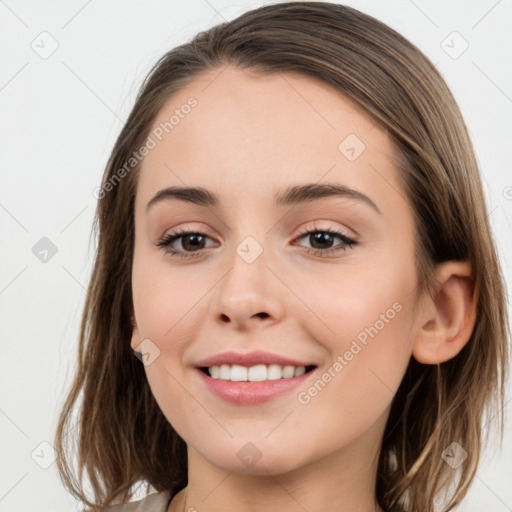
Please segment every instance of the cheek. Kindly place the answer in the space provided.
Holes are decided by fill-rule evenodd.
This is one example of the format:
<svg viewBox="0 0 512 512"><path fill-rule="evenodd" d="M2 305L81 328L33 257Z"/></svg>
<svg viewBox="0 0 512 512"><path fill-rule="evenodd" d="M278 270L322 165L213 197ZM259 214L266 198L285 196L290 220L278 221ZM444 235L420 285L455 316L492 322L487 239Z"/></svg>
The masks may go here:
<svg viewBox="0 0 512 512"><path fill-rule="evenodd" d="M178 429L183 415L180 411L191 409L191 396L184 391L186 375L185 360L191 340L195 339L204 319L205 295L214 282L209 285L205 276L197 272L188 271L183 267L171 268L162 256L141 250L135 253L132 274L132 285L134 306L141 339L149 339L155 345L154 349L158 355L150 365L145 366L146 375L154 397L168 419ZM201 410L197 410L196 414L201 415Z"/></svg>
<svg viewBox="0 0 512 512"><path fill-rule="evenodd" d="M172 341L182 339L183 332L190 334L191 320L200 305L199 301L204 292L205 284L198 279L197 271L195 275L181 267L171 268L169 263L159 254L154 251L145 253L136 251L132 273L132 285L134 306L137 313L137 321L140 327L141 336L155 339L161 344L165 343L162 349L174 351L179 346Z"/></svg>
<svg viewBox="0 0 512 512"><path fill-rule="evenodd" d="M194 305L198 299L197 294L178 279L173 279L155 265L144 272L144 278L134 284L134 300L140 326L140 338L149 338L157 348L158 356L151 364L144 367L149 386L155 399L166 418L176 431L183 436L189 427L185 419L188 416L182 413L191 409L191 398L186 391L184 360L187 348L187 341L193 333L198 319L193 320L195 313ZM201 411L197 410L194 414L201 415ZM135 268L134 276L138 276Z"/></svg>
<svg viewBox="0 0 512 512"><path fill-rule="evenodd" d="M397 391L410 359L411 348L409 327L411 314L406 302L409 289L396 289L372 293L362 286L353 289L353 294L333 300L324 309L322 318L336 334L327 334L325 326L311 332L329 353L330 358L320 370L316 379L307 386L298 390L297 399L299 410L295 416L293 428L300 428L301 420L306 421L313 417L315 425L322 426L322 436L317 441L319 450L329 452L333 438L341 445L349 443L385 415Z"/></svg>
<svg viewBox="0 0 512 512"><path fill-rule="evenodd" d="M341 268L334 279L332 272L318 273L314 279L302 280L301 284L304 288L297 293L307 298L307 305L312 314L302 320L304 328L329 352L330 359L320 373L324 380L317 387L322 390L322 397L318 401L325 405L329 402L347 404L347 409L374 414L392 399L400 383L411 356L413 339L411 327L414 319L414 308L412 303L416 283L414 261L401 259L389 251L388 256L384 251L378 260L378 264L360 261L356 264ZM315 397L316 390L304 390L308 396Z"/></svg>

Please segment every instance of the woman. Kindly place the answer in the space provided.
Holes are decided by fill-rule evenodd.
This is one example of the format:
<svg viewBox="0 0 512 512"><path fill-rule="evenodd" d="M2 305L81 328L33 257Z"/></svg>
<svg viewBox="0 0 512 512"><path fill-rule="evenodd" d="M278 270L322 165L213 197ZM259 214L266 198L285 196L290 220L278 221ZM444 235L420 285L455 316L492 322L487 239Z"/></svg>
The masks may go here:
<svg viewBox="0 0 512 512"><path fill-rule="evenodd" d="M56 436L59 470L70 491L97 511L131 499L133 485L141 481L158 492L135 504L118 505L111 510L298 510L431 511L445 492L445 511L461 503L476 472L485 431L480 424L485 410L500 411L508 362L504 285L488 221L480 177L471 142L455 100L437 70L415 46L378 20L343 5L306 2L265 6L214 27L164 55L150 73L113 150L98 195L99 246L82 323L78 373L63 410ZM79 470L86 470L95 496L91 501L72 474L65 448L65 431L82 392L79 428Z"/></svg>

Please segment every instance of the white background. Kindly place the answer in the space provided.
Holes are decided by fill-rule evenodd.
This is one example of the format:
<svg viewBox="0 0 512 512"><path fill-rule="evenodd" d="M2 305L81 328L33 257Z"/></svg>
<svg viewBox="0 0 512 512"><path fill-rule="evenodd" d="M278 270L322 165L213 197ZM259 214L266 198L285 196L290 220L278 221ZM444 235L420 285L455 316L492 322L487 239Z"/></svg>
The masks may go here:
<svg viewBox="0 0 512 512"><path fill-rule="evenodd" d="M208 0L134 2L123 0L105 2L80 0L47 2L0 0L0 102L1 173L0 204L1 237L0 292L2 347L0 362L0 511L75 511L78 506L58 481L55 462L45 470L36 463L51 464L53 447L43 443L52 443L58 412L74 372L80 317L93 258L89 239L96 201L91 191L99 185L110 150L132 106L139 85L152 64L165 52L205 29L267 2ZM512 4L510 0L453 1L401 0L362 0L345 2L384 21L418 46L437 66L454 93L468 125L482 171L491 219L508 284L511 280L512 210L512 39L510 35ZM512 431L507 420L503 446L490 445L469 496L459 511L503 512L512 510ZM455 30L470 44L467 50L456 59L447 54L441 43ZM32 253L33 246L45 236L55 244L58 252L44 264ZM31 48L46 38L45 48L50 48L51 39L39 35L46 30L59 45L56 51L44 60ZM461 39L453 40L454 51L461 48ZM510 402L504 411L510 416Z"/></svg>

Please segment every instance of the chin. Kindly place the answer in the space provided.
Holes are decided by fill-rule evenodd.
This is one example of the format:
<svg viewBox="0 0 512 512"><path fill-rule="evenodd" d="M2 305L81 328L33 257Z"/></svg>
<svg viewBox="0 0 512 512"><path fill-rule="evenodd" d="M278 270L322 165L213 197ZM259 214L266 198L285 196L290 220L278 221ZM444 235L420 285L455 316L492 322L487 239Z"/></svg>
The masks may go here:
<svg viewBox="0 0 512 512"><path fill-rule="evenodd" d="M297 450L283 451L276 451L274 446L263 445L263 440L258 444L245 441L239 443L235 441L220 451L211 452L208 450L202 452L204 457L212 464L226 471L242 474L255 475L277 475L289 472L295 470L307 462L297 457Z"/></svg>

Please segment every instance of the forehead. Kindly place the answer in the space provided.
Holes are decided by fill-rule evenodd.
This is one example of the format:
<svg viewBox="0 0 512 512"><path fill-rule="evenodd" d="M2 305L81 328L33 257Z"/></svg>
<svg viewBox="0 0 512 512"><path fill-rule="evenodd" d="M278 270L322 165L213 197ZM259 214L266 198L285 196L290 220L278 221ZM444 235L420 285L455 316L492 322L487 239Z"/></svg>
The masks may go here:
<svg viewBox="0 0 512 512"><path fill-rule="evenodd" d="M274 191L295 183L333 181L364 189L365 193L381 195L383 179L398 189L394 164L395 151L390 138L365 111L333 87L317 79L293 72L257 76L253 71L228 67L204 72L166 102L154 121L149 134L155 141L155 146L143 159L137 192L137 202L146 204L159 189L172 185L187 186L205 186L220 196L231 194L241 201L244 196L273 198Z"/></svg>

